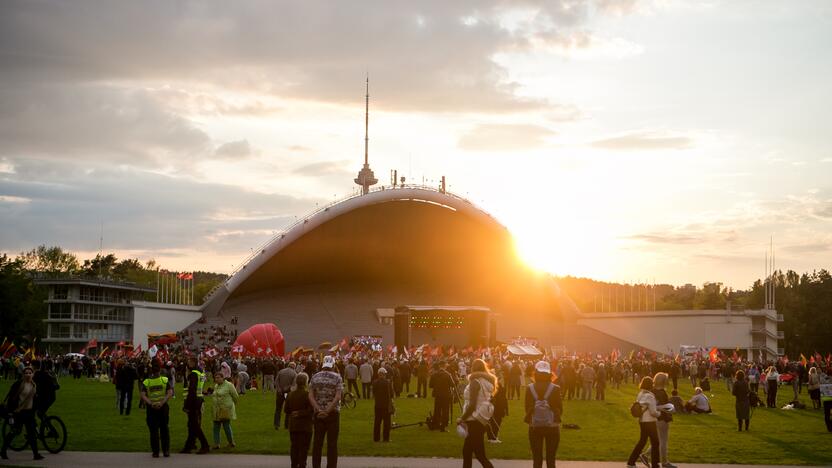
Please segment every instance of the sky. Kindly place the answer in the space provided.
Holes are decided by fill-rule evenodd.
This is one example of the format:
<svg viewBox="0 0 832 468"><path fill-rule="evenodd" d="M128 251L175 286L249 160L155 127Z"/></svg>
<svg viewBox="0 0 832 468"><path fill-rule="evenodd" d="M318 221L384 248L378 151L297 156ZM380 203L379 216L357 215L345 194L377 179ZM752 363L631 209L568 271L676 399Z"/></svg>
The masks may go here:
<svg viewBox="0 0 832 468"><path fill-rule="evenodd" d="M41 244L59 245L87 259L102 249L123 258L154 259L170 269L230 272L252 251L311 210L356 192L353 180L363 161L365 76L370 78L370 166L385 185L393 168L409 182L436 186L444 175L450 191L468 198L511 229L522 257L535 267L556 274L625 282L694 283L716 281L742 289L764 274L765 252L773 241L778 268L802 272L832 267L832 33L832 3L826 1L536 0L304 2L258 1L6 1L0 4L0 251L13 255Z"/></svg>

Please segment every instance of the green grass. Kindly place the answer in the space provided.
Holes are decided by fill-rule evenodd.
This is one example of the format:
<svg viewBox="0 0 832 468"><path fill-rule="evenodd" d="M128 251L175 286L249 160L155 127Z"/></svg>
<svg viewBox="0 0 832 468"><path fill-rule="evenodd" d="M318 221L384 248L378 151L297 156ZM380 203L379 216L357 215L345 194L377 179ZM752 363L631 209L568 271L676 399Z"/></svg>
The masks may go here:
<svg viewBox="0 0 832 468"><path fill-rule="evenodd" d="M737 433L733 399L722 382L715 382L712 401L714 415L677 415L670 431L670 457L672 462L832 465L831 434L827 433L821 412L809 409L792 411L757 409L753 414L750 432ZM69 438L66 450L85 451L150 451L143 410L135 409L130 416L118 416L113 385L91 381L62 378L57 402L49 412L61 416L67 425ZM579 424L580 430L563 430L558 459L574 460L625 461L638 437L638 424L629 414L629 407L636 393L635 385L626 385L620 390L608 390L606 402L586 401L564 401L564 422ZM372 407L362 399L355 410L342 409L339 451L341 455L420 457L460 457L462 441L453 433L430 432L421 426L393 430L390 444L372 444ZM273 430L274 394L250 393L242 396L238 409L238 418L233 424L238 453L288 454L288 433ZM510 416L504 420L500 436L504 444L486 446L490 458L529 459L527 427L522 421L522 405L520 401L510 401ZM402 399L396 401L398 415L393 419L401 424L424 420L433 400ZM186 437L186 416L181 410L183 389L177 385L177 398L171 404L171 433L173 450L180 450ZM791 397L791 390L783 388L779 394L781 407ZM688 382L682 382L680 388L683 398L688 397L691 389ZM206 434L211 441L211 420L203 421ZM5 395L10 381L0 381L0 394ZM803 402L810 403L804 390Z"/></svg>

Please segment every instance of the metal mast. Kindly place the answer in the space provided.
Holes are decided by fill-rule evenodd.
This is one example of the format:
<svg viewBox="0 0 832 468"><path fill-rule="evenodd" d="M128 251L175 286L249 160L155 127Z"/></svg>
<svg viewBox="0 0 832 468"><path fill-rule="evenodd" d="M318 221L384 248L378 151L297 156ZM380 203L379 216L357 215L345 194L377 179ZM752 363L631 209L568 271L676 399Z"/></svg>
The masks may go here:
<svg viewBox="0 0 832 468"><path fill-rule="evenodd" d="M362 193L366 195L369 193L370 186L377 184L378 180L376 179L372 170L370 169L368 161L368 131L369 109L369 79L367 75L366 82L365 107L365 145L364 164L354 181L358 185L362 187Z"/></svg>

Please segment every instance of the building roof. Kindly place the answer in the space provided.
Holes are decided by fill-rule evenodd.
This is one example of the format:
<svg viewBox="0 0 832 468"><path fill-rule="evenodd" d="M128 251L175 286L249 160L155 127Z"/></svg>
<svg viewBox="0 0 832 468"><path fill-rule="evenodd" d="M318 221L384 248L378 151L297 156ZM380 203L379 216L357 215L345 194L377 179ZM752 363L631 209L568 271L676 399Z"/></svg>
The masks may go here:
<svg viewBox="0 0 832 468"><path fill-rule="evenodd" d="M98 287L111 289L126 290L151 293L156 291L156 289L139 285L131 282L120 282L104 279L72 276L51 278L34 278L35 284L47 286L56 285L76 285Z"/></svg>

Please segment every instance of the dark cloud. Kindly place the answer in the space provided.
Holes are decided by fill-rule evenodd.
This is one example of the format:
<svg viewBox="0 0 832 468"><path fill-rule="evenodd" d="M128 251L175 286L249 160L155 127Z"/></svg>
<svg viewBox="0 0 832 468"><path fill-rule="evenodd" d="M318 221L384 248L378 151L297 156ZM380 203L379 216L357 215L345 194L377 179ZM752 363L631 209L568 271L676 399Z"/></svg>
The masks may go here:
<svg viewBox="0 0 832 468"><path fill-rule="evenodd" d="M554 136L555 132L544 127L535 125L517 124L482 124L475 127L459 139L458 146L463 149L474 151L517 151L533 149L545 145L547 137Z"/></svg>
<svg viewBox="0 0 832 468"><path fill-rule="evenodd" d="M354 102L361 94L359 79L369 69L377 106L390 109L460 112L476 111L501 112L546 107L548 102L518 97L505 69L492 59L495 54L536 41L565 42L570 47L581 44L594 14L616 10L612 6L633 3L625 0L439 1L418 2L381 0L354 5L348 2L182 1L151 0L147 2L84 0L76 2L10 0L0 3L0 77L6 82L52 82L151 81L190 80L293 97L334 102ZM519 10L534 12L513 29L505 27L504 14Z"/></svg>
<svg viewBox="0 0 832 468"><path fill-rule="evenodd" d="M108 86L51 84L47 85L0 85L0 154L16 156L50 156L62 158L104 160L115 163L143 166L175 162L181 159L190 160L203 154L209 149L210 137L188 120L169 111L147 92L140 90L129 90Z"/></svg>
<svg viewBox="0 0 832 468"><path fill-rule="evenodd" d="M591 143L593 147L605 149L626 151L643 150L653 150L672 149L677 150L690 148L693 144L693 140L685 136L646 132L635 132L619 136L598 140Z"/></svg>
<svg viewBox="0 0 832 468"><path fill-rule="evenodd" d="M277 194L262 194L227 185L201 183L185 178L170 177L133 169L83 169L71 163L36 160L14 160L15 178L0 174L0 216L4 221L4 228L0 232L0 250L15 252L43 243L60 245L73 250L89 250L96 245L101 221L105 226L107 241L111 248L154 251L180 248L213 246L219 252L243 252L264 242L271 233L284 227L299 214L305 213L323 200L303 199Z"/></svg>

